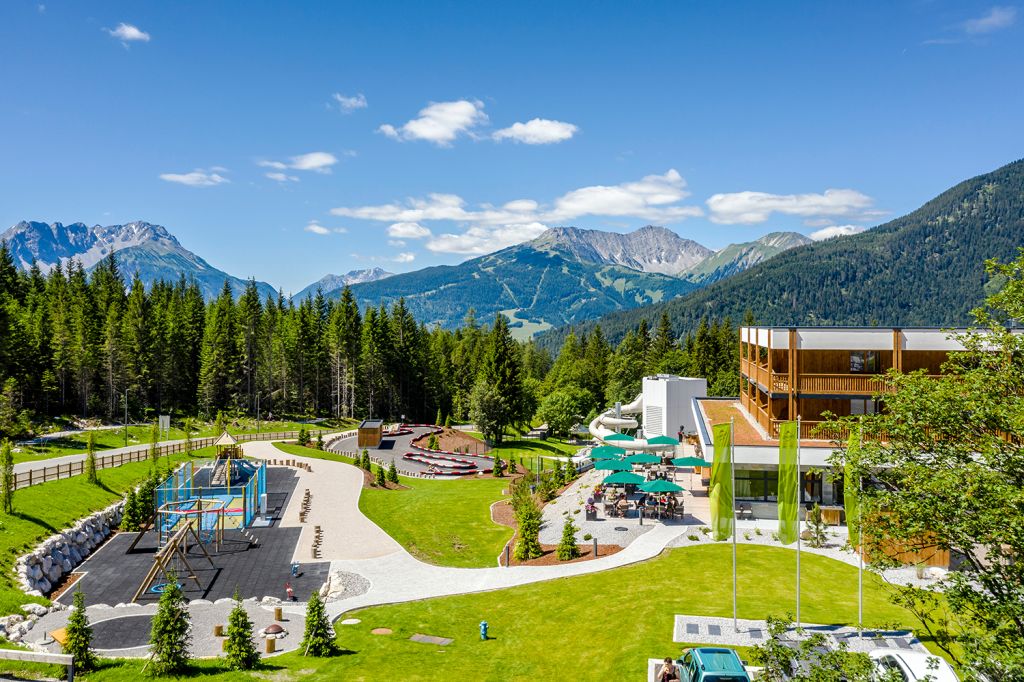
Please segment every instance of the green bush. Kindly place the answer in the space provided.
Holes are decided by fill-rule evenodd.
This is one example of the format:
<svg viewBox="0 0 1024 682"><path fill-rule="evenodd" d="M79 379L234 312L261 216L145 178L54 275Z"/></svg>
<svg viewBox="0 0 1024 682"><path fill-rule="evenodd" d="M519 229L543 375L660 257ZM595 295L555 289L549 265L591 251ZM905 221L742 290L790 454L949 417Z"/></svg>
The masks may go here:
<svg viewBox="0 0 1024 682"><path fill-rule="evenodd" d="M394 484L399 484L399 478L396 466L393 460L389 465L386 477L387 481Z"/></svg>
<svg viewBox="0 0 1024 682"><path fill-rule="evenodd" d="M375 482L377 486L382 487L386 487L386 477L385 470L382 464L378 464L375 475Z"/></svg>
<svg viewBox="0 0 1024 682"><path fill-rule="evenodd" d="M360 467L367 471L372 471L372 463L367 449L363 449L362 456L360 462Z"/></svg>
<svg viewBox="0 0 1024 682"><path fill-rule="evenodd" d="M244 607L240 597L236 591L234 596L235 604L229 616L227 638L224 649L227 655L227 662L229 667L234 670L251 670L259 664L260 656L253 639L253 625Z"/></svg>
<svg viewBox="0 0 1024 682"><path fill-rule="evenodd" d="M570 516L565 521L563 528L563 534L557 550L557 556L560 561L566 561L578 558L581 554L575 538L576 533L578 530Z"/></svg>
<svg viewBox="0 0 1024 682"><path fill-rule="evenodd" d="M190 661L190 617L186 607L186 600L176 581L176 575L171 571L167 576L167 584L160 598L157 613L153 616L150 643L152 657L151 661L155 673L161 675L177 674L184 671Z"/></svg>
<svg viewBox="0 0 1024 682"><path fill-rule="evenodd" d="M91 645L92 639L92 630L86 612L84 595L81 591L76 589L73 598L73 604L70 612L65 630L65 640L62 646L62 653L74 656L75 670L85 672L93 669L96 664L96 658Z"/></svg>
<svg viewBox="0 0 1024 682"><path fill-rule="evenodd" d="M337 653L337 648L323 602L318 592L314 590L307 603L305 628L303 640L299 643L304 656L324 657L331 656Z"/></svg>
<svg viewBox="0 0 1024 682"><path fill-rule="evenodd" d="M310 440L309 433L305 427L301 427L298 432L297 444L304 447L308 447Z"/></svg>

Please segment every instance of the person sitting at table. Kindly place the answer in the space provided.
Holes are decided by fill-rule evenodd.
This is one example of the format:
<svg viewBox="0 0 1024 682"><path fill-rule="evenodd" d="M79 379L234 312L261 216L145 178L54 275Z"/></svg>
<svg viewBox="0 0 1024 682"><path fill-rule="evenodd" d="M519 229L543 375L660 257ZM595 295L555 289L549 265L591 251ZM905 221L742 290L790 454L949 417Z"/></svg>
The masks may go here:
<svg viewBox="0 0 1024 682"><path fill-rule="evenodd" d="M628 500L626 498L625 494L622 494L616 504L616 511L620 517L625 517L628 510L629 504Z"/></svg>

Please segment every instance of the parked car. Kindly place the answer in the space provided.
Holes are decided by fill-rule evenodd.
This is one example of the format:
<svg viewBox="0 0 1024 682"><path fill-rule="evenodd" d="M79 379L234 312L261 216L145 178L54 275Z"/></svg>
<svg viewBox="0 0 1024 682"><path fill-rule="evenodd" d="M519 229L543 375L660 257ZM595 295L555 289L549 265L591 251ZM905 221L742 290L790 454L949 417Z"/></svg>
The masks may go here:
<svg viewBox="0 0 1024 682"><path fill-rule="evenodd" d="M949 664L941 658L932 654L915 650L877 649L868 653L875 665L876 671L881 674L896 670L905 682L915 682L926 680L933 682L959 682L959 678Z"/></svg>
<svg viewBox="0 0 1024 682"><path fill-rule="evenodd" d="M680 669L681 682L750 682L751 679L738 655L731 649L716 647L700 647L684 650L678 661Z"/></svg>

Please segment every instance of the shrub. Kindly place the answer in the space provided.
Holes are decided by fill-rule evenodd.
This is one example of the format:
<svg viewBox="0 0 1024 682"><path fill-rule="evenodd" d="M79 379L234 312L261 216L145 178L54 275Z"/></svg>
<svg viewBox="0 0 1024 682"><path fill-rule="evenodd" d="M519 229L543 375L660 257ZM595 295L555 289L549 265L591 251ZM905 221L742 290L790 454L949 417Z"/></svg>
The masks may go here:
<svg viewBox="0 0 1024 682"><path fill-rule="evenodd" d="M297 440L297 444L304 447L308 447L310 440L309 433L305 427L301 427L299 430Z"/></svg>
<svg viewBox="0 0 1024 682"><path fill-rule="evenodd" d="M186 606L186 600L176 581L176 576L173 571L168 573L166 587L160 598L157 612L153 617L150 641L153 669L158 675L168 675L182 672L188 664L190 657L189 647L190 643L190 618Z"/></svg>
<svg viewBox="0 0 1024 682"><path fill-rule="evenodd" d="M593 538L592 534L588 533L584 534L583 539L585 541L589 541L593 539Z"/></svg>
<svg viewBox="0 0 1024 682"><path fill-rule="evenodd" d="M704 535L706 536L706 535L710 534L711 530L708 526L704 526L700 528L700 532Z"/></svg>
<svg viewBox="0 0 1024 682"><path fill-rule="evenodd" d="M375 480L376 485L380 487L386 487L386 477L385 470L382 464L378 464L376 469Z"/></svg>
<svg viewBox="0 0 1024 682"><path fill-rule="evenodd" d="M694 542L700 540L700 536L699 536L695 534L687 534L687 539Z"/></svg>
<svg viewBox="0 0 1024 682"><path fill-rule="evenodd" d="M393 460L389 465L386 477L387 481L394 484L399 484L399 479L397 469Z"/></svg>
<svg viewBox="0 0 1024 682"><path fill-rule="evenodd" d="M428 439L427 445L427 449L432 450L439 450L439 442L436 434L431 433Z"/></svg>
<svg viewBox="0 0 1024 682"><path fill-rule="evenodd" d="M330 625L323 602L318 592L314 591L307 602L305 630L303 639L300 643L304 656L324 657L334 655L337 651Z"/></svg>
<svg viewBox="0 0 1024 682"><path fill-rule="evenodd" d="M452 423L451 415L450 414L446 416L444 423L444 427L446 428L450 428Z"/></svg>
<svg viewBox="0 0 1024 682"><path fill-rule="evenodd" d="M498 454L496 452L493 458L493 475L496 477L504 477L503 463Z"/></svg>
<svg viewBox="0 0 1024 682"><path fill-rule="evenodd" d="M228 666L234 670L251 670L258 665L260 658L253 639L253 626L237 592L234 596L235 603L229 618L225 648Z"/></svg>
<svg viewBox="0 0 1024 682"><path fill-rule="evenodd" d="M517 468L516 457L512 456L509 461L508 470L510 474L517 474Z"/></svg>
<svg viewBox="0 0 1024 682"><path fill-rule="evenodd" d="M756 536L761 536L763 535L762 531L759 527L755 527L754 532Z"/></svg>
<svg viewBox="0 0 1024 682"><path fill-rule="evenodd" d="M566 561L578 558L581 554L576 542L575 535L578 530L571 517L565 520L562 537L557 550L557 556L560 561Z"/></svg>
<svg viewBox="0 0 1024 682"><path fill-rule="evenodd" d="M367 449L363 449L360 465L363 469L369 471L372 469L372 463Z"/></svg>
<svg viewBox="0 0 1024 682"><path fill-rule="evenodd" d="M13 455L10 442L11 441L5 440L0 445L0 507L4 513L12 514L14 509L13 500L15 492L15 481Z"/></svg>
<svg viewBox="0 0 1024 682"><path fill-rule="evenodd" d="M139 501L134 488L130 486L126 495L122 515L121 529L125 531L134 532L140 530L139 514Z"/></svg>
<svg viewBox="0 0 1024 682"><path fill-rule="evenodd" d="M85 606L84 595L80 590L76 590L73 597L73 604L65 630L65 640L62 646L62 653L74 656L75 670L88 671L94 668L96 664L96 658L91 645L92 639L92 629L89 623Z"/></svg>
<svg viewBox="0 0 1024 682"><path fill-rule="evenodd" d="M811 547L816 548L824 547L827 541L827 525L824 520L820 506L816 502L809 513L805 522L807 531L809 534L808 543Z"/></svg>
<svg viewBox="0 0 1024 682"><path fill-rule="evenodd" d="M318 430L316 439L315 444L316 449L321 451L324 449L323 432Z"/></svg>
<svg viewBox="0 0 1024 682"><path fill-rule="evenodd" d="M564 475L562 465L560 460L556 459L554 462L552 476L553 482L556 487L561 487L564 483Z"/></svg>
<svg viewBox="0 0 1024 682"><path fill-rule="evenodd" d="M439 406L437 413L434 424L438 426L442 425L442 413L440 408Z"/></svg>
<svg viewBox="0 0 1024 682"><path fill-rule="evenodd" d="M95 435L93 431L89 431L87 437L87 450L85 464L85 474L88 482L94 484L98 484L98 479L96 465L95 440Z"/></svg>

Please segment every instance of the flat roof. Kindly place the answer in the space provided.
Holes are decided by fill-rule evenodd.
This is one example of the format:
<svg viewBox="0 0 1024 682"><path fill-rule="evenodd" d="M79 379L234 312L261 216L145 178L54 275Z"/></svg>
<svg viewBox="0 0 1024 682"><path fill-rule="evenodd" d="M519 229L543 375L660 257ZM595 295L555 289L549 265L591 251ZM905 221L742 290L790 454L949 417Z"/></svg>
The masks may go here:
<svg viewBox="0 0 1024 682"><path fill-rule="evenodd" d="M701 434L706 446L711 444L711 427L717 425L733 421L734 445L739 446L761 446L778 448L779 439L768 437L756 423L753 417L742 408L738 398L695 398L694 401L700 412L700 417L706 428L706 434ZM832 441L801 439L801 447L824 448L833 448Z"/></svg>
<svg viewBox="0 0 1024 682"><path fill-rule="evenodd" d="M368 419L361 422L358 428L362 429L365 428L382 428L383 424L383 420L379 419Z"/></svg>

